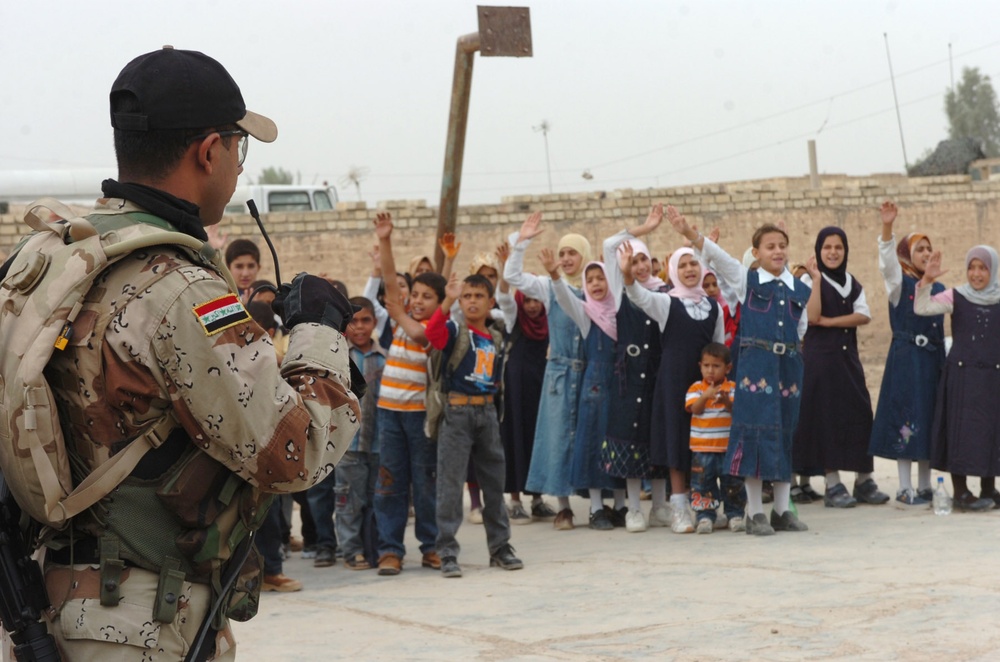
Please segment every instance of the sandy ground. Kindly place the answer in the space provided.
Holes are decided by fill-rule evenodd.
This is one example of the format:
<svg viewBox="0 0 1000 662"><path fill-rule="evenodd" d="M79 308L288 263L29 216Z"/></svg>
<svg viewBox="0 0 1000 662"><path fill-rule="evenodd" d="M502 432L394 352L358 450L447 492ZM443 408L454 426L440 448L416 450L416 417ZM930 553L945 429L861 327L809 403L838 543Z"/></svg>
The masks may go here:
<svg viewBox="0 0 1000 662"><path fill-rule="evenodd" d="M406 542L409 552L402 574L383 578L374 571L352 571L341 565L320 569L293 553L284 571L307 585L296 594L264 594L259 615L249 623L236 624L239 659L248 660L745 660L1000 660L1000 563L996 562L1000 511L939 517L927 508L903 510L891 504L842 510L825 508L821 502L800 507L800 516L811 531L758 538L722 530L710 535L678 535L661 528L637 534L593 531L586 527L587 501L573 498L577 529L559 532L543 521L513 528L512 541L526 567L513 573L489 567L483 527L466 523L460 529L462 579L443 579L438 572L422 568L411 521ZM894 462L876 460L876 478L884 491L894 494L898 484Z"/></svg>

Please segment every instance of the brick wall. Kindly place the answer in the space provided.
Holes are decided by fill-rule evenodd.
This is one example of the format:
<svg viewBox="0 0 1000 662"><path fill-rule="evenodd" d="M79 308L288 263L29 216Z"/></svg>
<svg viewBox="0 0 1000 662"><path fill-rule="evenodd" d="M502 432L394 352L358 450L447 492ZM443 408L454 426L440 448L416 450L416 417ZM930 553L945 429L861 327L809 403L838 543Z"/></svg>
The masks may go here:
<svg viewBox="0 0 1000 662"><path fill-rule="evenodd" d="M806 177L669 188L507 197L498 204L460 207L457 232L463 247L456 266L464 274L475 252L492 249L520 224L528 213L540 210L550 230L535 241L527 263L528 270L541 271L534 253L545 244L553 247L561 234L575 231L587 237L598 252L602 239L618 230L642 222L654 202L671 203L702 229L720 226L722 246L738 257L748 247L753 230L763 223L784 220L790 233L792 262L802 262L810 255L817 231L828 224L844 228L850 240L849 269L865 286L874 321L859 333L870 385L877 389L889 338L885 293L877 268L876 237L881 229L877 208L887 198L898 204L897 237L918 229L931 237L936 249L944 251L945 283L950 286L964 281L963 257L970 246L981 243L1000 247L1000 182L973 182L966 175L909 179L901 175L873 175L869 177L823 176L821 189L812 190ZM391 211L396 222L394 242L398 265L402 271L415 254L433 254L437 212L421 200L380 202L375 210L362 203L342 201L335 212L271 213L265 221L275 243L285 280L299 271L322 272L344 281L353 293L359 293L372 266L367 254L375 241L371 221L377 211ZM226 217L220 226L231 238L249 237L262 247L262 277L273 277L273 265L255 224L250 216ZM0 216L0 253L6 253L25 231L14 215ZM679 244L679 238L665 223L655 235L646 238L651 250L661 258Z"/></svg>

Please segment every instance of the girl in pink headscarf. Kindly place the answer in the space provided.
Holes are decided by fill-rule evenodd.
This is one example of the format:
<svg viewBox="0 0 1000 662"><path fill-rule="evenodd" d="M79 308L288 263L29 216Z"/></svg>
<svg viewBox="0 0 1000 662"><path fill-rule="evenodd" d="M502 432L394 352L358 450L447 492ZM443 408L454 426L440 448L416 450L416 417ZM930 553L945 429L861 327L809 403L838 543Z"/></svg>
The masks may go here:
<svg viewBox="0 0 1000 662"><path fill-rule="evenodd" d="M719 303L708 297L702 287L702 266L691 248L680 248L670 256L668 272L672 288L667 294L654 292L643 287L633 276L633 250L627 242L619 261L629 299L659 325L662 351L653 399L654 405L650 429L650 459L654 465L669 467L671 487L672 530L676 533L691 533L695 529L690 515L686 474L691 469L690 432L690 413L685 410L685 398L690 385L701 380L699 361L702 350L709 342L724 342L724 318ZM724 517L715 517L714 511L706 517L714 521L715 526L725 526Z"/></svg>
<svg viewBox="0 0 1000 662"><path fill-rule="evenodd" d="M589 528L600 530L610 530L618 523L624 526L624 519L619 513L624 504L624 491L622 481L612 477L602 470L600 459L612 402L611 386L614 372L615 344L618 338L616 317L620 295L609 290L605 266L599 262L591 262L585 265L583 273L584 301L575 297L560 274L555 255L550 249L541 251L541 261L551 278L556 301L579 328L583 338L586 366L582 380L575 436L572 455L571 484L575 490L588 490L591 502ZM613 510L604 506L602 496L603 489L615 489L615 506Z"/></svg>

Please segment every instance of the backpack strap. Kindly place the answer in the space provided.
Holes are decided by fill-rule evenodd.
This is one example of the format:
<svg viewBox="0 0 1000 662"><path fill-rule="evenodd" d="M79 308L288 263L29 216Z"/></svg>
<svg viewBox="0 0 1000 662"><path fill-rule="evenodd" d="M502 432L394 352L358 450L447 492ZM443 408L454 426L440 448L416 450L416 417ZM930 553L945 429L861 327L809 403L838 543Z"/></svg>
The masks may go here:
<svg viewBox="0 0 1000 662"><path fill-rule="evenodd" d="M86 510L106 496L128 476L143 456L150 450L159 447L178 424L172 411L130 443L121 451L91 472L65 499L59 500L59 484L54 471L48 476L39 475L46 497L46 506L52 522L63 522ZM36 466L51 468L51 463L46 462L36 462Z"/></svg>
<svg viewBox="0 0 1000 662"><path fill-rule="evenodd" d="M97 231L90 222L74 213L68 206L52 197L43 197L33 202L29 209L24 214L24 222L34 230L40 232L52 232L64 237L67 228L71 237L76 241L95 235ZM60 217L60 222L53 222L43 218L34 212L40 209L47 209Z"/></svg>

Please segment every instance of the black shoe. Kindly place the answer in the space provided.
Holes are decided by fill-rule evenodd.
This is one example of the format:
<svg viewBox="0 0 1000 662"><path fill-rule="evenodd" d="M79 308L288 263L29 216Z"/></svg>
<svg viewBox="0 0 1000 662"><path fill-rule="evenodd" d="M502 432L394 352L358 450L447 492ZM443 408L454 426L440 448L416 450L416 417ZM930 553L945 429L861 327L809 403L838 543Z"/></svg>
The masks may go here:
<svg viewBox="0 0 1000 662"><path fill-rule="evenodd" d="M605 511L606 510L610 520L615 528L622 528L626 526L626 516L628 512L627 506L617 510L608 506L604 506Z"/></svg>
<svg viewBox="0 0 1000 662"><path fill-rule="evenodd" d="M890 499L890 495L880 492L874 479L870 478L854 486L853 493L853 497L860 503L876 505L886 504Z"/></svg>
<svg viewBox="0 0 1000 662"><path fill-rule="evenodd" d="M824 496L818 493L811 485L807 483L808 484L800 485L801 493L809 497L813 502L823 500Z"/></svg>
<svg viewBox="0 0 1000 662"><path fill-rule="evenodd" d="M612 530L614 525L608 512L608 509L603 508L595 512L591 513L589 521L589 528L597 530Z"/></svg>
<svg viewBox="0 0 1000 662"><path fill-rule="evenodd" d="M929 503L933 501L933 488L924 488L916 490L917 496L922 499Z"/></svg>
<svg viewBox="0 0 1000 662"><path fill-rule="evenodd" d="M776 531L782 531L799 532L808 530L808 526L800 521L795 513L790 510L786 510L780 517L773 509L770 516L770 525Z"/></svg>
<svg viewBox="0 0 1000 662"><path fill-rule="evenodd" d="M970 491L966 491L961 495L955 497L953 501L955 509L965 512L980 512L990 510L994 508L995 502L990 498L976 498Z"/></svg>
<svg viewBox="0 0 1000 662"><path fill-rule="evenodd" d="M1000 490L995 489L990 493L982 493L980 498L991 499L993 502L993 508L995 509L1000 508Z"/></svg>
<svg viewBox="0 0 1000 662"><path fill-rule="evenodd" d="M334 551L328 547L318 547L314 561L314 567L329 567L334 565L335 558Z"/></svg>
<svg viewBox="0 0 1000 662"><path fill-rule="evenodd" d="M751 517L747 515L745 525L745 531L747 535L766 536L774 535L775 531L773 527L769 524L766 516L762 513L758 513Z"/></svg>
<svg viewBox="0 0 1000 662"><path fill-rule="evenodd" d="M543 501L537 503L533 503L531 507L531 516L537 519L554 519L557 514L548 504Z"/></svg>
<svg viewBox="0 0 1000 662"><path fill-rule="evenodd" d="M441 558L441 572L443 577L448 578L453 578L462 577L462 572L461 568L457 562L457 558L453 556L446 556Z"/></svg>
<svg viewBox="0 0 1000 662"><path fill-rule="evenodd" d="M491 554L490 559L490 567L499 567L505 570L516 570L524 568L523 562L515 556L513 547L508 543L499 548L495 553Z"/></svg>
<svg viewBox="0 0 1000 662"><path fill-rule="evenodd" d="M802 505L812 503L812 498L798 485L793 485L790 490L790 498L792 502Z"/></svg>
<svg viewBox="0 0 1000 662"><path fill-rule="evenodd" d="M857 504L857 500L848 493L847 488L841 483L839 483L831 488L827 488L824 500L824 506L831 508L854 508Z"/></svg>

